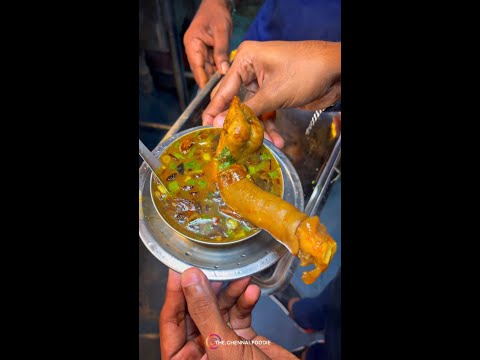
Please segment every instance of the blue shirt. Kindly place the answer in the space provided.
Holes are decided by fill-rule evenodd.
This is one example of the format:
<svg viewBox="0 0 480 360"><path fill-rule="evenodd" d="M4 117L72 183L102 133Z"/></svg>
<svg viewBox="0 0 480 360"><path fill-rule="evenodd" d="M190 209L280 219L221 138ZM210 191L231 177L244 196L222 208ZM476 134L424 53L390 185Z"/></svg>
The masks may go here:
<svg viewBox="0 0 480 360"><path fill-rule="evenodd" d="M341 0L266 0L257 15L244 38L244 40L254 40L259 41L282 40L296 41L303 40L310 40L341 41Z"/></svg>

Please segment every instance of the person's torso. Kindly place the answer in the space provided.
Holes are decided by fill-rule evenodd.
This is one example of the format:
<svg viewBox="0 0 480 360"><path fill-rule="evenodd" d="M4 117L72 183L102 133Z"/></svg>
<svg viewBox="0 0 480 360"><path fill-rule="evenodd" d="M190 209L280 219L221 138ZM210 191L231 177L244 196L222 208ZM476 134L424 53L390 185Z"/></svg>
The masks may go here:
<svg viewBox="0 0 480 360"><path fill-rule="evenodd" d="M243 40L271 41L269 40L286 40L290 41L309 40L341 41L341 0L266 0Z"/></svg>

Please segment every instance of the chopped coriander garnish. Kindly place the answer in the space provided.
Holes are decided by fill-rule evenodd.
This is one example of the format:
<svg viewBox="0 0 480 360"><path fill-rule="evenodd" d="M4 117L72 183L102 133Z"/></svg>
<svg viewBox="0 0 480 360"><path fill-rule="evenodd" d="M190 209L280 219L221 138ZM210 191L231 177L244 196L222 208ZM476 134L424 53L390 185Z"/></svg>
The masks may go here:
<svg viewBox="0 0 480 360"><path fill-rule="evenodd" d="M265 160L271 159L271 158L270 154L266 153L262 153L260 156L260 158L262 161Z"/></svg>
<svg viewBox="0 0 480 360"><path fill-rule="evenodd" d="M195 146L191 146L193 147L189 150L187 157L190 159L193 157L195 150Z"/></svg>
<svg viewBox="0 0 480 360"><path fill-rule="evenodd" d="M278 173L276 169L275 171L269 172L269 176L273 179L279 178L278 177Z"/></svg>
<svg viewBox="0 0 480 360"><path fill-rule="evenodd" d="M191 161L185 164L185 169L187 170L191 170L195 165L196 161L194 160Z"/></svg>

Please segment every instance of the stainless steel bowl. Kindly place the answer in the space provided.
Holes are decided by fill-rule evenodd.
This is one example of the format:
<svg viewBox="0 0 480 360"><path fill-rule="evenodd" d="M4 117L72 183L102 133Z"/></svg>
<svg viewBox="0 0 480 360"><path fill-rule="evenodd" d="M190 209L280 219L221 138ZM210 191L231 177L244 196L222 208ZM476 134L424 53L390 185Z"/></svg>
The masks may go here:
<svg viewBox="0 0 480 360"><path fill-rule="evenodd" d="M151 180L152 174L145 162L139 169L139 233L142 240L151 253L167 266L178 272L182 272L192 266L200 267L210 280L222 281L236 279L257 273L269 267L278 261L287 251L285 247L270 236L266 231L262 231L246 240L236 243L230 243L223 246L214 246L204 243L193 242L173 229L158 213L151 196ZM264 145L271 150L280 165L283 178L284 189L283 198L302 211L305 203L300 180L295 169L285 155L268 141L264 140ZM203 127L196 127L177 133L159 145L152 153L158 157L173 142L187 133Z"/></svg>
<svg viewBox="0 0 480 360"><path fill-rule="evenodd" d="M264 230L258 229L254 231L249 235L234 241L222 242L221 243L215 242L204 241L200 239L194 237L185 232L183 232L175 228L162 214L154 198L154 194L152 191L155 185L154 177L152 172L150 179L151 193L152 201L158 214L165 222L169 226L176 232L181 236L185 237L190 240L199 243L207 245L216 246L224 246L242 242L256 235ZM199 130L211 128L214 126L200 126L188 129L178 133L167 140L162 144L163 151L159 155L160 158L166 149L173 143L178 140L182 137L192 133ZM269 142L264 142L266 147L270 150L273 156L276 157L276 156L272 149L273 145ZM282 187L282 192L281 196L283 199L284 191L284 187ZM282 185L283 183L283 173L282 175Z"/></svg>

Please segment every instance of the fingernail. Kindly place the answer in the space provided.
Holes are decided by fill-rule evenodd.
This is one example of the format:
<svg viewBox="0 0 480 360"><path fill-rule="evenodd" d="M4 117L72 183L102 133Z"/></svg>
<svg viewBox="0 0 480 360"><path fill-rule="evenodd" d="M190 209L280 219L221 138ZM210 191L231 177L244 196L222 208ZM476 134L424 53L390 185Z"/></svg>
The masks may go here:
<svg viewBox="0 0 480 360"><path fill-rule="evenodd" d="M282 140L277 140L276 143L274 143L277 148L282 149L284 146L284 141Z"/></svg>
<svg viewBox="0 0 480 360"><path fill-rule="evenodd" d="M201 279L199 275L196 271L187 271L181 274L181 283L182 287L188 287L192 285L199 285L201 281Z"/></svg>
<svg viewBox="0 0 480 360"><path fill-rule="evenodd" d="M221 65L221 67L223 74L226 74L227 70L228 72L229 66L228 62L224 61Z"/></svg>
<svg viewBox="0 0 480 360"><path fill-rule="evenodd" d="M213 123L214 127L223 127L224 122L225 118L225 115L218 115L215 118Z"/></svg>

